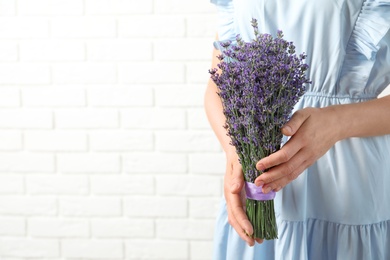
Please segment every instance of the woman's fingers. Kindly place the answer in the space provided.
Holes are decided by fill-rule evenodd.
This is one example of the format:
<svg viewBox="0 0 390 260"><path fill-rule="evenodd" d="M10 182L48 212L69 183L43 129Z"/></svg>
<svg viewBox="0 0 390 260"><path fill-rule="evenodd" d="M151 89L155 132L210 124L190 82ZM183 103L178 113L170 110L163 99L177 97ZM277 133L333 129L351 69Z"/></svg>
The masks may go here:
<svg viewBox="0 0 390 260"><path fill-rule="evenodd" d="M255 183L258 186L263 186L263 193L266 187L273 186L271 187L277 186L282 184L280 180L285 178L289 179L294 180L297 176L293 174L297 171L297 169L301 167L301 165L306 165L305 163L311 155L309 154L310 152L306 149L302 149L286 162L274 167L266 172L262 173L259 177L256 178Z"/></svg>
<svg viewBox="0 0 390 260"><path fill-rule="evenodd" d="M230 210L229 222L233 227L242 239L246 241L248 245L253 246L254 244L254 240L252 236L253 234L253 228L246 215L242 205L241 198L239 194L230 194L229 197L228 201L229 205L228 207Z"/></svg>
<svg viewBox="0 0 390 260"><path fill-rule="evenodd" d="M267 193L272 190L276 192L282 189L288 184L297 178L305 169L311 165L310 161L306 160L301 161L300 159L296 161L301 163L295 167L291 168L287 168L288 170L283 170L283 168L287 169L285 166L277 167L268 172L264 173L256 179L256 183L259 182L264 182L263 189L262 188L263 193ZM273 181L266 182L271 179Z"/></svg>
<svg viewBox="0 0 390 260"><path fill-rule="evenodd" d="M301 150L304 144L301 140L296 140L295 136L294 136L297 132L305 123L310 117L311 113L311 109L306 109L300 110L293 114L291 119L282 129L282 133L288 136L292 136L282 148L278 151L262 159L256 164L256 168L260 171L263 171L289 161L293 156Z"/></svg>
<svg viewBox="0 0 390 260"><path fill-rule="evenodd" d="M238 162L234 163L228 162L227 171L225 177L224 184L225 188L224 190L227 206L228 216L228 220L230 224L236 231L243 240L246 241L249 246L253 246L256 242L252 236L253 232L253 228L245 213L243 205L243 192L244 180L241 166Z"/></svg>
<svg viewBox="0 0 390 260"><path fill-rule="evenodd" d="M260 244L263 243L264 240L259 238L255 238L255 241Z"/></svg>
<svg viewBox="0 0 390 260"><path fill-rule="evenodd" d="M294 137L292 137L280 150L262 159L256 164L256 168L260 171L265 171L263 170L269 169L276 166L289 161L296 153L298 153L302 146L300 142L295 142Z"/></svg>
<svg viewBox="0 0 390 260"><path fill-rule="evenodd" d="M294 135L304 122L310 117L311 113L310 110L313 108L305 108L307 109L299 110L293 114L291 118L281 129L283 134L287 136L291 136Z"/></svg>
<svg viewBox="0 0 390 260"><path fill-rule="evenodd" d="M291 123L294 134L286 144L278 151L263 159L258 162L257 167L261 170L268 169L255 180L255 184L259 186L263 186L263 192L267 193L271 190L278 191L296 178L307 168L328 151L334 144L337 140L337 132L328 127L324 127L324 125L333 125L332 115L329 111L322 109L307 108L297 112L288 124ZM294 130L295 126L299 128Z"/></svg>

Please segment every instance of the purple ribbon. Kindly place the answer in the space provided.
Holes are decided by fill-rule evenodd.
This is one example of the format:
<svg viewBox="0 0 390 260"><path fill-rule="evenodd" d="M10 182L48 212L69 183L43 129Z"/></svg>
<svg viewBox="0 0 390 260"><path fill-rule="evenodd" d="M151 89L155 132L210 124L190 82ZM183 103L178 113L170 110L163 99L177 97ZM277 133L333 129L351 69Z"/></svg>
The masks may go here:
<svg viewBox="0 0 390 260"><path fill-rule="evenodd" d="M245 183L246 198L259 201L262 201L271 200L275 198L276 192L272 191L268 192L270 193L264 194L262 191L262 186L256 186L254 183L246 182Z"/></svg>

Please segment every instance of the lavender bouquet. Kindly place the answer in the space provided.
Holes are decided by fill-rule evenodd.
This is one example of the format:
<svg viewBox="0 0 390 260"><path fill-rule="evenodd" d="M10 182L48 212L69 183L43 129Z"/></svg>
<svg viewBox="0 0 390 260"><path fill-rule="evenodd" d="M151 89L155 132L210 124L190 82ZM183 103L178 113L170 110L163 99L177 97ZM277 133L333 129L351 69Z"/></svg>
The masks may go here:
<svg viewBox="0 0 390 260"><path fill-rule="evenodd" d="M260 34L258 30L257 21L252 18L252 24L254 31L255 39L248 43L243 41L238 34L235 45L230 42L221 43L224 49L218 58L220 62L217 67L223 71L218 74L218 69L214 68L209 71L212 79L218 87L218 92L223 104L223 111L226 118L225 128L233 146L235 146L244 173L246 197L246 213L254 228L254 237L268 240L277 238L277 229L275 217L273 200L275 192L263 194L260 187L254 186L254 181L263 172L256 170L256 163L261 159L279 150L282 139L281 127L289 120L293 108L305 91L305 84L310 83L304 74L309 66L302 61L306 58L305 54L296 55L294 44L283 39L283 33L279 30L275 38L268 34Z"/></svg>

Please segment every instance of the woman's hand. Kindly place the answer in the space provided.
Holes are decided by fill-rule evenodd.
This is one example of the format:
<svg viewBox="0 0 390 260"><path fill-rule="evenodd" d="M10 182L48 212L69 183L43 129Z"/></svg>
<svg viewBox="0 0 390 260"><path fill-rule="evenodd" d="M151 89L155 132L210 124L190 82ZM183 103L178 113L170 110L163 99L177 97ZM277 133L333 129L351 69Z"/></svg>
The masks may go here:
<svg viewBox="0 0 390 260"><path fill-rule="evenodd" d="M227 162L226 173L224 179L224 193L226 201L228 217L228 222L236 231L243 240L246 241L249 246L253 246L255 242L262 243L263 241L262 239L254 238L252 237L253 233L253 227L248 219L244 210L245 200L245 196L243 188L244 186L244 181L242 169L241 165L239 162L237 154L233 154L227 155Z"/></svg>
<svg viewBox="0 0 390 260"><path fill-rule="evenodd" d="M323 108L306 108L296 112L291 119L282 129L282 133L287 136L291 136L288 142L278 151L265 158L261 159L256 165L257 169L263 171L269 169L258 177L255 181L256 186L263 186L262 190L265 194L272 190L279 191L289 183L295 179L307 168L323 155L340 139L341 127L342 122L337 122L337 114L334 106Z"/></svg>

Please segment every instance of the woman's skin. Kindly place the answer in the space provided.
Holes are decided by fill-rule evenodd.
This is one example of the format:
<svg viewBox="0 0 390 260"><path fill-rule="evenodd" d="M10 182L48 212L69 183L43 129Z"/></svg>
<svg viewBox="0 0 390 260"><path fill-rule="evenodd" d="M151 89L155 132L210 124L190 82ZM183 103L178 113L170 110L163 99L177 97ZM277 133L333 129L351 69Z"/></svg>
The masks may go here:
<svg viewBox="0 0 390 260"><path fill-rule="evenodd" d="M262 186L262 190L265 194L272 190L278 191L294 180L307 168L323 155L338 141L352 137L364 137L390 134L390 95L365 102L342 105L337 105L321 108L305 108L296 112L291 119L281 130L284 135L291 137L287 143L278 151L260 160L256 166L258 170L270 169L255 180L255 185ZM244 182L242 170L235 149L230 143L230 138L226 135L226 131L223 127L225 120L221 100L217 94L218 90L214 82L210 78L205 95L205 108L208 119L226 155L227 164L224 180L224 193L227 205L228 221L247 244L253 246L255 242L262 243L261 239L252 239L253 228L247 217L243 208L243 190ZM212 68L216 68L219 61L216 57L220 54L220 50L213 50Z"/></svg>

